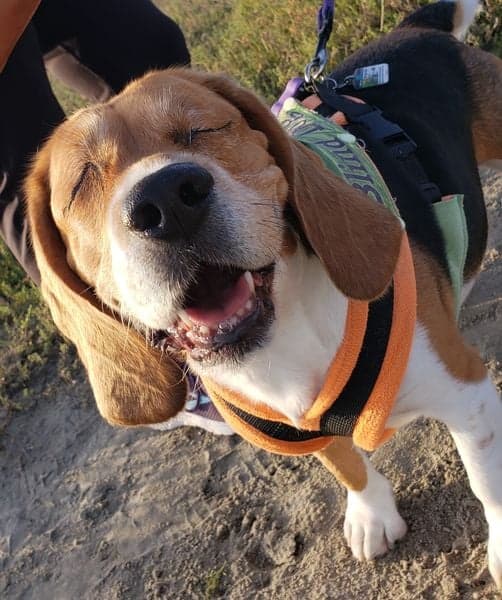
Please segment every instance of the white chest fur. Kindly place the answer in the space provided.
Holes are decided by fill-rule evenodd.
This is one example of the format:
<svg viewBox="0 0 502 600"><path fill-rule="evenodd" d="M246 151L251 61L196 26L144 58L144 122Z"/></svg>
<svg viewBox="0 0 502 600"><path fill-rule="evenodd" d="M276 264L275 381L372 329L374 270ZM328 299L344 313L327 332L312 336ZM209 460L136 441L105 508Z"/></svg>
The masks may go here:
<svg viewBox="0 0 502 600"><path fill-rule="evenodd" d="M281 259L276 265L273 294L276 317L267 344L252 353L237 367L214 367L205 374L221 385L242 394L248 399L265 404L287 416L295 425L312 404L321 388L325 376L332 359L341 343L344 332L348 301L334 286L316 256L309 257L299 248L294 255Z"/></svg>

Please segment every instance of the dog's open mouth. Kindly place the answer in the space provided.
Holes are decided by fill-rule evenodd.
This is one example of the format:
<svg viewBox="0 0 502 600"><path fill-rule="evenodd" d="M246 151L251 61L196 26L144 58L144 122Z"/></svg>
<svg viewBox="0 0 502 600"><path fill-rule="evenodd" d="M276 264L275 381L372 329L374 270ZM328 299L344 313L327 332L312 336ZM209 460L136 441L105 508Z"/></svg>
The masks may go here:
<svg viewBox="0 0 502 600"><path fill-rule="evenodd" d="M193 360L207 361L219 358L236 358L261 342L274 316L271 292L274 266L270 265L257 271L252 271L231 267L219 267L211 265L203 265L199 269L195 279L186 292L183 307L178 313L178 318L167 331L154 333L152 340L154 345L164 350L187 352Z"/></svg>

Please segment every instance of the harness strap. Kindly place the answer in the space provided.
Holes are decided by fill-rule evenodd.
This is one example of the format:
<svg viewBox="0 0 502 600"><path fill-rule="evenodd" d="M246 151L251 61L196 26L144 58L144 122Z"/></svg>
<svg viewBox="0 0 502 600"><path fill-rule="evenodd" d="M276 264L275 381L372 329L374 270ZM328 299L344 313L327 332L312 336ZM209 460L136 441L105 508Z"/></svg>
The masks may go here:
<svg viewBox="0 0 502 600"><path fill-rule="evenodd" d="M401 382L411 348L416 312L416 303L412 259L408 241L404 236L395 277L401 284L392 286L382 298L370 303L366 333L356 365L339 397L326 395L331 405L321 417L316 430L310 429L317 421L304 419L301 424L302 430L292 426L287 418L266 406L252 403L241 395L218 386L211 381L204 380L206 388L217 408L228 423L247 441L272 452L291 455L309 454L327 447L333 440L333 436L352 436L355 445L367 451L373 451L393 434L393 429L384 428ZM319 412L321 408L317 400L306 416ZM324 387L318 398L327 392L330 379L328 374ZM398 310L401 318L396 317Z"/></svg>
<svg viewBox="0 0 502 600"><path fill-rule="evenodd" d="M250 443L271 452L284 455L304 455L319 451L329 446L333 440L333 436L324 436L319 432L311 432L299 430L293 426L261 419L232 405L222 397L211 386L206 384L211 397L218 410L228 424L240 435Z"/></svg>
<svg viewBox="0 0 502 600"><path fill-rule="evenodd" d="M252 443L272 452L295 455L312 453L326 448L336 436L352 436L355 443L363 449L374 450L393 433L385 427L405 371L412 342L416 316L416 294L413 263L406 233L404 233L392 285L382 297L369 303L349 299L344 336L342 343L330 366L321 391L312 405L300 421L298 430L283 414L205 379L204 384L221 414L240 435ZM282 123L297 139L320 155L330 169L354 186L366 192L398 215L394 201L380 175L352 135L293 101L286 100Z"/></svg>
<svg viewBox="0 0 502 600"><path fill-rule="evenodd" d="M374 450L393 434L393 430L384 428L391 411L404 376L412 345L416 320L417 304L415 274L412 255L407 236L404 235L401 244L401 249L394 276L394 282L399 281L399 286L394 285L394 306L391 329L387 350L376 382L370 397L366 403L357 421L352 436L355 444L366 450Z"/></svg>
<svg viewBox="0 0 502 600"><path fill-rule="evenodd" d="M302 101L303 105L343 127L357 137L361 135L374 160L378 161L378 152L374 142L382 142L393 158L401 162L405 170L419 186L423 200L431 206L443 237L448 269L454 293L457 319L461 308L464 268L469 240L468 236L465 212L463 208L463 195L458 194L442 197L438 186L430 181L415 152L417 146L400 127L384 118L381 111L373 107L367 112L359 110L362 100L348 95L330 95L330 105L325 103L317 96L311 95ZM392 181L387 180L387 184L393 192Z"/></svg>
<svg viewBox="0 0 502 600"><path fill-rule="evenodd" d="M350 300L348 304L347 315L343 341L329 368L323 387L317 397L316 401L304 416L300 424L303 430L310 432L316 432L317 436L325 435L332 432L320 433L321 418L332 404L334 399L340 395L352 378L357 363L367 334L368 312L368 302ZM296 438L298 433L297 429L292 428L288 418L266 405L259 403L250 403L249 399L237 393L221 388L215 382L204 380L205 388L220 399L231 399L231 403L226 401L227 407L237 409L236 414L245 420L245 416L252 406L253 416L260 420L287 425L289 429L294 429ZM344 427L345 435L350 434L349 427Z"/></svg>
<svg viewBox="0 0 502 600"><path fill-rule="evenodd" d="M441 193L437 185L431 182L416 155L417 145L399 125L385 118L381 110L367 103L362 104L357 99L336 93L329 86L328 82L316 83L315 89L322 102L315 110L319 114L330 119L335 112L342 111L348 123L347 129L357 137L362 137L366 144L370 145L375 142L382 142L389 151L392 157L402 162L407 170L419 184L423 194L431 204L441 201Z"/></svg>

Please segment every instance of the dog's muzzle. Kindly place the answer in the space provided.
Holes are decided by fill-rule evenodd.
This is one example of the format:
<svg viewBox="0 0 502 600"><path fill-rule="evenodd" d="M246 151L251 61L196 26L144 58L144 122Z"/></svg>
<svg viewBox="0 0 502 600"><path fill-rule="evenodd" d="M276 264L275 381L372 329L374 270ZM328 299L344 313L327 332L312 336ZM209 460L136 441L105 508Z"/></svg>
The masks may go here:
<svg viewBox="0 0 502 600"><path fill-rule="evenodd" d="M163 330L149 329L153 344L162 349L183 353L198 361L212 362L237 358L262 343L275 316L271 293L274 263L266 263L256 270L232 260L231 252L221 249L222 236L226 243L239 236L224 235L225 226L232 223L232 214L221 210L221 201L213 175L203 166L190 162L177 162L163 167L144 177L131 188L119 209L123 226L139 244L129 240L128 249L134 253L134 246L142 256L141 273L146 273L146 290L150 285L149 276L154 283L150 288L158 292L152 303L157 302L157 311L176 309L176 316ZM158 289L175 290L164 296L164 304L159 303Z"/></svg>

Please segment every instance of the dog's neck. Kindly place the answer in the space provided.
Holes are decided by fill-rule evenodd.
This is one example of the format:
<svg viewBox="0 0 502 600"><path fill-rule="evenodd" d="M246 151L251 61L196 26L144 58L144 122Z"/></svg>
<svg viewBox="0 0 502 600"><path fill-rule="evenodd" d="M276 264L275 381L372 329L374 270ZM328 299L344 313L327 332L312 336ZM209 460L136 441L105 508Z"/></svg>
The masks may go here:
<svg viewBox="0 0 502 600"><path fill-rule="evenodd" d="M293 255L282 259L276 265L273 295L276 319L269 334L269 338L262 347L251 353L241 364L232 367L218 366L205 370L202 374L210 378L220 386L241 394L251 402L258 402L267 405L288 417L295 425L317 397L330 364L343 339L348 305L347 298L335 288L316 256L307 256L300 247ZM194 371L200 370L194 365Z"/></svg>

